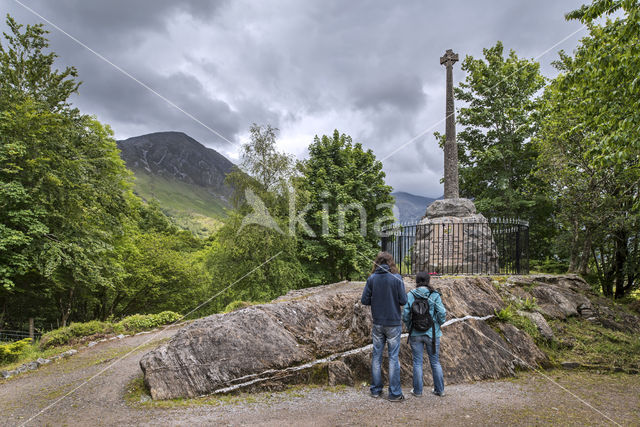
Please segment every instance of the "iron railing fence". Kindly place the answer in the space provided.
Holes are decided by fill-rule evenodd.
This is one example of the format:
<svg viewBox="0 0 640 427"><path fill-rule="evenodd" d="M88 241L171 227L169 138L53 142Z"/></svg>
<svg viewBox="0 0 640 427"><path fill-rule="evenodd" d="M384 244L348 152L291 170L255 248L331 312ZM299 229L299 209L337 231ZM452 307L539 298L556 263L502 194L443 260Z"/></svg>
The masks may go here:
<svg viewBox="0 0 640 427"><path fill-rule="evenodd" d="M21 340L25 338L29 338L30 336L28 331L8 330L0 330L0 342L10 342L17 341ZM42 334L38 332L34 332L34 339L39 339Z"/></svg>
<svg viewBox="0 0 640 427"><path fill-rule="evenodd" d="M525 221L515 219L493 218L485 222L434 222L425 224L413 223L395 224L383 229L381 240L381 249L392 254L401 274L415 274L420 271L439 274L455 274L464 275L481 274L485 275L506 274L529 274L529 224Z"/></svg>

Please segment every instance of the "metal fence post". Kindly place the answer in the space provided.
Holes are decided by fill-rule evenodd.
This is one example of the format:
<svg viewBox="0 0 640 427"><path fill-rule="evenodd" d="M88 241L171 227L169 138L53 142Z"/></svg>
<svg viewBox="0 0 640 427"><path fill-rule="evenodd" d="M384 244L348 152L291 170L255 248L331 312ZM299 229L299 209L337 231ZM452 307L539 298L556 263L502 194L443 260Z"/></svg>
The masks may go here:
<svg viewBox="0 0 640 427"><path fill-rule="evenodd" d="M515 259L515 266L516 274L521 274L520 261L521 256L520 243L520 224L517 225L515 240L515 252L516 250Z"/></svg>

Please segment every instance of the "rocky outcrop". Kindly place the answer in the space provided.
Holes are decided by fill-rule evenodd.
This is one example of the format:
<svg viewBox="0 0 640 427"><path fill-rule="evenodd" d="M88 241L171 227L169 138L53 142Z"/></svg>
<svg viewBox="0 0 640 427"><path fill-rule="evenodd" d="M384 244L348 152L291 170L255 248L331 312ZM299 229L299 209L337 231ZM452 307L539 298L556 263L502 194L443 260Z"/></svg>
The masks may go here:
<svg viewBox="0 0 640 427"><path fill-rule="evenodd" d="M442 217L470 217L477 214L475 204L471 200L463 198L458 198L456 199L446 199L436 200L427 207L424 218L430 218L432 219Z"/></svg>
<svg viewBox="0 0 640 427"><path fill-rule="evenodd" d="M146 384L154 399L189 397L212 393L282 388L285 384L315 382L334 384L352 384L356 381L367 381L370 375L371 341L371 311L359 303L364 282L343 282L337 284L291 292L269 304L256 305L226 314L219 314L200 319L180 330L171 341L144 355L140 363ZM528 335L512 326L497 322L491 326L486 320L506 305L488 277L434 278L433 285L441 290L448 313L448 323L442 328L445 332L441 342L441 359L447 383L511 376L517 368L545 364L546 358ZM409 347L403 339L401 354L401 367L404 379L411 377L411 357ZM407 291L414 286L410 278L405 280ZM425 382L430 383L430 373L425 369Z"/></svg>

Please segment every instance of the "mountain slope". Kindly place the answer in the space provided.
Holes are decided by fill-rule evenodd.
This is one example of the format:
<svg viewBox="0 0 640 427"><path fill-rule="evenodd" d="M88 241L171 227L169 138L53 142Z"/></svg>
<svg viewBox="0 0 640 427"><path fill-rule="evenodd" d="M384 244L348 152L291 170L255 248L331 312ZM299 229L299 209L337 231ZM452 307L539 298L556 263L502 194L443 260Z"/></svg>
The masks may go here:
<svg viewBox="0 0 640 427"><path fill-rule="evenodd" d="M436 200L435 198L424 197L404 192L395 192L391 194L395 199L395 203L399 211L399 216L398 220L402 222L419 221L424 216L426 209L432 202Z"/></svg>
<svg viewBox="0 0 640 427"><path fill-rule="evenodd" d="M135 175L134 192L146 200L157 199L163 208L178 224L195 232L206 234L217 228L219 218L225 217L225 209L229 207L228 198L233 190L224 183L225 177L233 168L233 163L214 150L206 147L182 132L159 132L117 141L123 159L128 167Z"/></svg>

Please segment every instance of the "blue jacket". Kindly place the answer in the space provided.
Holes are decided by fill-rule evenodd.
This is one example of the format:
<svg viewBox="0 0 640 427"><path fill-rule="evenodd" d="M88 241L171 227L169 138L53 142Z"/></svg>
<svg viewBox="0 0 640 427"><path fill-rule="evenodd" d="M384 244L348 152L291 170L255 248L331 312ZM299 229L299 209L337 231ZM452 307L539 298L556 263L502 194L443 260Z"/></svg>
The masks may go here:
<svg viewBox="0 0 640 427"><path fill-rule="evenodd" d="M408 302L403 281L401 275L388 272L390 267L384 264L377 268L373 274L367 279L365 287L362 294L361 301L362 305L370 305L373 319L373 324L385 326L401 326L401 307Z"/></svg>
<svg viewBox="0 0 640 427"><path fill-rule="evenodd" d="M446 317L446 309L443 304L439 293L434 291L429 295L430 290L426 287L418 287L407 294L407 302L403 309L402 319L409 331L411 327L411 306L415 299L415 295L426 299L428 295L429 303L430 313L435 322L436 337L440 337L442 334L440 326L445 323ZM430 337L432 336L432 330L431 328L427 331L419 331L413 330L411 333L412 336L426 335Z"/></svg>

